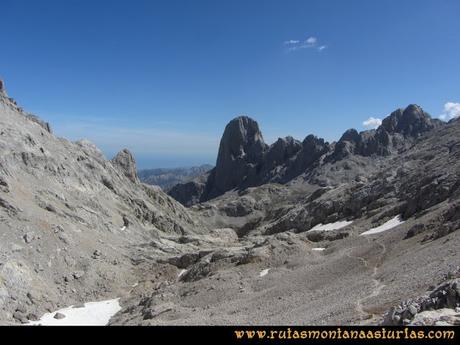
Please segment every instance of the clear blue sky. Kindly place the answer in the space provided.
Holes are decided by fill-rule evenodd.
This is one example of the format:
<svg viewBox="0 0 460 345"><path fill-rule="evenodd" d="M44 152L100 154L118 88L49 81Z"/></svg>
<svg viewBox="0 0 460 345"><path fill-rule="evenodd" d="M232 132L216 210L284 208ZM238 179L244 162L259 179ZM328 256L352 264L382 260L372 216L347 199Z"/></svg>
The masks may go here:
<svg viewBox="0 0 460 345"><path fill-rule="evenodd" d="M370 117L381 118L396 108L415 102L438 118L447 102L460 102L460 0L433 0L327 1L185 0L181 1L113 0L1 0L0 59L0 77L4 78L10 95L28 110L51 122L57 134L73 140L85 137L99 145L109 157L125 146L134 152L140 167L177 166L215 162L218 143L225 124L236 115L245 114L257 119L268 143L290 134L301 140L311 132L331 141L335 140L348 128L364 129L362 123Z"/></svg>

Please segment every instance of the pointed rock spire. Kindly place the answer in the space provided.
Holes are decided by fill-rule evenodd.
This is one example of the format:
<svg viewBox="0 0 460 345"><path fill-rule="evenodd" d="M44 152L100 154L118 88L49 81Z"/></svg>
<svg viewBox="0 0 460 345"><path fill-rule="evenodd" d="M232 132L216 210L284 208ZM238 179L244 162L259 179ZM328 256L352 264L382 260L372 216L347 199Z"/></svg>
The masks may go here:
<svg viewBox="0 0 460 345"><path fill-rule="evenodd" d="M126 149L121 150L112 160L112 162L116 168L117 168L129 179L134 183L139 183L139 179L137 173L136 163L134 158L130 151Z"/></svg>

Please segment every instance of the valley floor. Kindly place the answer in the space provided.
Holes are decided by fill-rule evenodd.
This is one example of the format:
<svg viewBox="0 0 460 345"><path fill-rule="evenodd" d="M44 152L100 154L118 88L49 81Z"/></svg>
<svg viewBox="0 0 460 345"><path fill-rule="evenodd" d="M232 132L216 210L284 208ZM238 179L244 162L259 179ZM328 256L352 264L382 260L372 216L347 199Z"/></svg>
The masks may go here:
<svg viewBox="0 0 460 345"><path fill-rule="evenodd" d="M285 233L271 236L258 243L252 239L250 254L245 260L241 256L242 242L236 242L207 254L208 259L193 265L188 269L198 274L192 281L183 281L188 275L179 269L160 279L152 277L140 282L128 297L122 300L123 310L112 319L111 324L194 325L268 324L273 325L289 324L300 325L357 324L376 324L382 321L383 313L403 299L416 297L428 291L431 285L441 282L446 273L456 268L460 260L460 240L455 232L437 240L418 244L419 238L403 239L407 228L402 225L387 231L367 236L354 236L338 241L313 245L303 234ZM326 250L318 251L312 248L326 246Z"/></svg>

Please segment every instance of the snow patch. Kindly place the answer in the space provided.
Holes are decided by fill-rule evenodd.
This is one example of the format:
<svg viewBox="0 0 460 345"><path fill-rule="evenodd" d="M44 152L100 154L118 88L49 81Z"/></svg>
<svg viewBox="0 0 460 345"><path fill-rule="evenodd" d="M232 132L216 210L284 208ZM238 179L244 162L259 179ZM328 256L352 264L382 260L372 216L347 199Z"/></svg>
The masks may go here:
<svg viewBox="0 0 460 345"><path fill-rule="evenodd" d="M309 230L310 231L328 231L337 230L345 227L354 222L352 221L337 221L337 222L325 224L318 224Z"/></svg>
<svg viewBox="0 0 460 345"><path fill-rule="evenodd" d="M381 225L375 228L373 228L360 234L360 236L366 235L370 235L386 231L391 229L405 222L401 219L401 215L399 215Z"/></svg>
<svg viewBox="0 0 460 345"><path fill-rule="evenodd" d="M260 277L262 277L268 274L268 273L270 269L266 269L262 270L259 274Z"/></svg>
<svg viewBox="0 0 460 345"><path fill-rule="evenodd" d="M182 269L178 274L178 278L179 278L187 272L187 270L186 269Z"/></svg>
<svg viewBox="0 0 460 345"><path fill-rule="evenodd" d="M316 248L312 248L313 251L323 251L327 248L322 248L318 247Z"/></svg>
<svg viewBox="0 0 460 345"><path fill-rule="evenodd" d="M44 314L39 321L30 321L27 325L59 326L102 326L107 325L109 321L121 308L119 303L119 299L114 299L105 301L85 303L83 307L79 308L72 306L58 310L59 311ZM65 315L65 317L61 319L55 319L54 316L58 313Z"/></svg>

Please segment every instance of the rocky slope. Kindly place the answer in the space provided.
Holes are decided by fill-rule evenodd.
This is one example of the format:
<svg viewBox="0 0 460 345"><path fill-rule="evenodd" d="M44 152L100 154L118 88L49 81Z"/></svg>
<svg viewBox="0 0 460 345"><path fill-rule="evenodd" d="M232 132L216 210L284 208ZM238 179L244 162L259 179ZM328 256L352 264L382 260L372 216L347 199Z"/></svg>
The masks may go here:
<svg viewBox="0 0 460 345"><path fill-rule="evenodd" d="M205 173L214 167L205 163L204 165L192 167L174 168L143 169L138 171L139 179L143 182L147 184L160 186L164 191L168 191L172 187L180 183L186 183L191 180Z"/></svg>
<svg viewBox="0 0 460 345"><path fill-rule="evenodd" d="M137 281L134 248L141 243L157 243L164 236L180 237L187 234L202 233L205 229L199 220L190 215L188 211L158 188L140 183L137 177L134 159L126 149L121 152L111 161L106 160L101 152L92 144L84 140L73 142L54 136L49 125L33 115L24 112L13 99L8 97L2 82L0 92L0 323L9 323L33 319L48 310L110 296L116 296ZM159 246L159 253L164 249Z"/></svg>

